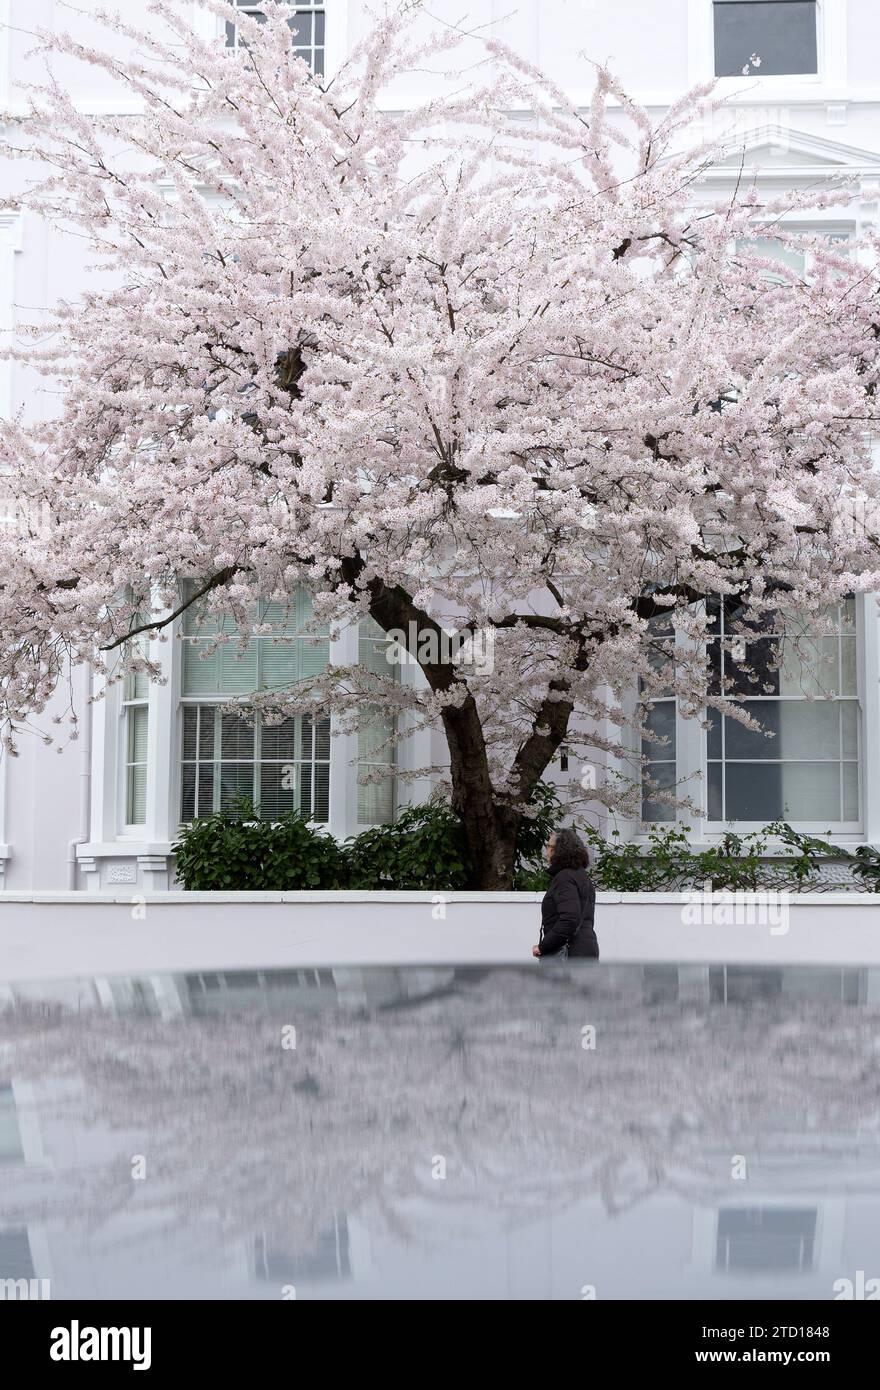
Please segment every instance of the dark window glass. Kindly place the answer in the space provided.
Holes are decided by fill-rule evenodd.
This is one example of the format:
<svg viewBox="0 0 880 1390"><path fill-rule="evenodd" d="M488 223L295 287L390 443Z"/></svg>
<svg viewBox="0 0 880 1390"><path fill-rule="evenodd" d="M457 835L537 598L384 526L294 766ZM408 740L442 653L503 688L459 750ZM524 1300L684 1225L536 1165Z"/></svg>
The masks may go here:
<svg viewBox="0 0 880 1390"><path fill-rule="evenodd" d="M30 1247L27 1227L16 1227L0 1230L0 1279L30 1279L36 1277Z"/></svg>
<svg viewBox="0 0 880 1390"><path fill-rule="evenodd" d="M310 5L306 8L296 8L287 22L292 32L292 44L297 55L307 62L316 76L323 77L325 32L325 12ZM259 23L264 23L266 19L265 13L260 10L258 0L230 0L235 7ZM245 49L247 44L238 31L237 24L227 21L225 26L226 46L233 49Z"/></svg>
<svg viewBox="0 0 880 1390"><path fill-rule="evenodd" d="M714 0L714 24L715 76L739 76L747 66L750 74L769 75L817 74L817 20L815 0ZM759 65L751 62L753 55L760 59Z"/></svg>
<svg viewBox="0 0 880 1390"><path fill-rule="evenodd" d="M761 1271L805 1271L812 1267L816 1225L816 1209L778 1208L722 1208L718 1217L716 1267L722 1270Z"/></svg>

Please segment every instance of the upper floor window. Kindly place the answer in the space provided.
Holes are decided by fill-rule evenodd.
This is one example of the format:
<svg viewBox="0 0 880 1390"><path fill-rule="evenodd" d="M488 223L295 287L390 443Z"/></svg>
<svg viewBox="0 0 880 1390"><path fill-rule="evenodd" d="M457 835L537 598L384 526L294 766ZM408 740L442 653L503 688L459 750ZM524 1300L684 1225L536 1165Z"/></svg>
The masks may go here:
<svg viewBox="0 0 880 1390"><path fill-rule="evenodd" d="M817 0L713 0L715 76L760 75L764 76L818 74Z"/></svg>
<svg viewBox="0 0 880 1390"><path fill-rule="evenodd" d="M288 24L292 31L294 51L306 62L316 76L322 77L324 72L325 52L325 0L296 0ZM260 7L259 0L229 0L236 10L248 15L259 23L265 22L265 15ZM227 21L225 26L226 46L233 49L246 46L235 21Z"/></svg>

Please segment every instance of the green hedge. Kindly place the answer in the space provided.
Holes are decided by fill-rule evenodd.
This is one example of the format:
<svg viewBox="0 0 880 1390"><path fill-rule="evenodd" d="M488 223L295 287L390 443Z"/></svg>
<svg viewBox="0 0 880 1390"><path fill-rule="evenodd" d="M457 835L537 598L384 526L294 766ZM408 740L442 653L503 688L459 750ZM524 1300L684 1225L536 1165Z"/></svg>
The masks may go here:
<svg viewBox="0 0 880 1390"><path fill-rule="evenodd" d="M336 889L349 886L345 851L331 836L317 832L301 814L289 813L270 823L256 819L252 808L237 807L194 822L183 828L175 845L177 876L187 890L255 890Z"/></svg>
<svg viewBox="0 0 880 1390"><path fill-rule="evenodd" d="M341 844L298 813L289 813L271 822L261 821L251 803L240 801L234 807L183 827L173 849L177 859L177 876L187 890L200 890L393 889L452 891L466 887L471 877L462 823L448 805L436 801L403 810L394 823L369 829ZM518 874L528 878L527 864L538 855L556 821L555 793L539 792L534 799L532 815L523 825L518 845Z"/></svg>
<svg viewBox="0 0 880 1390"><path fill-rule="evenodd" d="M805 892L819 881L823 870L832 865L845 868L863 891L880 892L880 854L871 846L861 845L852 852L820 838L799 833L786 822L779 820L745 836L729 832L708 849L694 851L685 832L677 827L655 827L642 845L624 841L615 830L607 842L593 829L582 831L591 848L592 872L597 884L607 891L644 892L697 887L710 883L715 890L752 891L771 888ZM782 843L784 850L770 849L770 840Z"/></svg>
<svg viewBox="0 0 880 1390"><path fill-rule="evenodd" d="M367 830L341 844L297 813L289 813L272 822L260 821L248 802L184 827L175 846L178 877L187 890L406 889L449 891L466 888L471 878L462 825L448 805L433 802L404 810L395 823ZM685 832L675 827L656 827L644 844L623 841L616 830L607 841L591 828L581 831L591 848L592 874L599 888L611 891L652 892L711 884L716 890L809 889L829 864L844 865L865 890L880 893L880 853L868 845L849 851L816 837L798 834L786 822L776 822L745 837L728 832L716 845L701 851L691 849ZM540 784L518 840L515 888L524 891L544 891L549 880L541 861L542 847L563 816L554 787ZM768 857L771 837L785 846L784 857Z"/></svg>

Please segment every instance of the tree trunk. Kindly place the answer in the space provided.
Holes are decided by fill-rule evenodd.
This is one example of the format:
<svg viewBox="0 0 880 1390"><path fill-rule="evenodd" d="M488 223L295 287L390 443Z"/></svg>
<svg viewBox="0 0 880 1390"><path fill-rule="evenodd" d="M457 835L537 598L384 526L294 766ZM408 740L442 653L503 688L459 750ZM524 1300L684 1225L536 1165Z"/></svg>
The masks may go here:
<svg viewBox="0 0 880 1390"><path fill-rule="evenodd" d="M495 803L486 808L474 805L473 800L465 800L459 805L453 795L453 805L463 822L471 868L469 887L481 891L510 891L514 885L517 833L521 815L510 808Z"/></svg>
<svg viewBox="0 0 880 1390"><path fill-rule="evenodd" d="M471 871L469 887L482 891L508 891L513 888L517 835L523 811L498 795L493 786L482 724L474 696L459 679L455 666L441 660L432 663L419 654L417 645L415 656L433 692L457 696L459 701L446 704L441 716L450 756L453 808L463 823ZM536 714L533 731L520 749L513 767L513 780L526 800L563 741L572 709L572 701L564 699L565 683L553 681L549 695ZM411 623L419 632L441 634L437 622L416 605L401 585L390 586L378 577L367 582L371 614L384 631L401 630L409 637ZM364 558L358 554L342 559L341 574L355 591L364 571ZM583 666L583 653L579 653L577 664Z"/></svg>

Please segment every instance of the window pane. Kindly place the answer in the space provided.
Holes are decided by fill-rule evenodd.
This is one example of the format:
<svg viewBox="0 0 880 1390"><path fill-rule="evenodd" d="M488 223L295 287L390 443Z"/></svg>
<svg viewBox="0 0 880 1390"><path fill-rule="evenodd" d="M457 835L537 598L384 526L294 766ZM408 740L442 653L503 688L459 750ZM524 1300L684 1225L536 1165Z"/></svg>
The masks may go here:
<svg viewBox="0 0 880 1390"><path fill-rule="evenodd" d="M779 818L830 823L841 820L840 765L832 762L798 762L781 764L735 763L726 764L726 803L722 820L766 821Z"/></svg>
<svg viewBox="0 0 880 1390"><path fill-rule="evenodd" d="M207 650L207 644L193 641L184 641L182 681L182 693L189 696L221 693L220 670L220 655L218 651L203 660L202 653Z"/></svg>
<svg viewBox="0 0 880 1390"><path fill-rule="evenodd" d="M715 76L739 76L754 54L760 58L760 67L754 70L763 76L817 73L816 0L714 0Z"/></svg>
<svg viewBox="0 0 880 1390"><path fill-rule="evenodd" d="M854 701L840 701L841 715L841 731L842 745L841 752L843 757L855 759L858 757L858 704Z"/></svg>
<svg viewBox="0 0 880 1390"><path fill-rule="evenodd" d="M752 732L730 717L725 717L725 755L728 760L835 759L840 759L840 707L837 701L768 701L743 701L743 711L759 721L766 732Z"/></svg>
<svg viewBox="0 0 880 1390"><path fill-rule="evenodd" d="M845 696L849 695L856 696L858 692L857 677L857 640L855 636L842 636L840 640L841 652L841 679L838 693Z"/></svg>
<svg viewBox="0 0 880 1390"><path fill-rule="evenodd" d="M316 822L325 823L329 821L329 763L319 763L315 765L314 782L314 798L312 816Z"/></svg>
<svg viewBox="0 0 880 1390"><path fill-rule="evenodd" d="M196 783L196 769L194 765L183 765L182 774L181 822L185 824L190 822L196 818L196 805L195 801Z"/></svg>
<svg viewBox="0 0 880 1390"><path fill-rule="evenodd" d="M329 716L317 721L315 727L315 755L317 759L329 760L330 754L330 731L331 727Z"/></svg>
<svg viewBox="0 0 880 1390"><path fill-rule="evenodd" d="M840 655L839 640L835 635L798 639L798 652L792 639L785 639L782 644L782 666L776 677L780 694L785 695L824 695L841 693L839 662Z"/></svg>
<svg viewBox="0 0 880 1390"><path fill-rule="evenodd" d="M221 780L220 793L220 809L232 809L236 801L242 797L253 800L254 794L254 768L252 763L222 763L220 771Z"/></svg>
<svg viewBox="0 0 880 1390"><path fill-rule="evenodd" d="M311 763L304 763L300 765L299 774L299 810L310 817L313 811L312 798L312 785L313 769Z"/></svg>
<svg viewBox="0 0 880 1390"><path fill-rule="evenodd" d="M295 756L295 738L296 724L294 719L290 718L277 725L270 725L263 721L261 729L261 755L264 760L272 760L292 762Z"/></svg>
<svg viewBox="0 0 880 1390"><path fill-rule="evenodd" d="M710 820L721 821L725 819L723 805L723 768L721 762L712 762L707 764L707 815Z"/></svg>
<svg viewBox="0 0 880 1390"><path fill-rule="evenodd" d="M393 795L393 785L390 777L385 777L381 782L358 786L358 823L362 825L386 824L392 821L394 816Z"/></svg>
<svg viewBox="0 0 880 1390"><path fill-rule="evenodd" d="M184 756L181 778L181 819L183 823L229 807L241 795L255 802L263 819L275 820L282 813L298 809L325 823L329 818L329 766L330 718L322 717L315 726L309 718L293 717L272 724L231 713L223 713L211 706L189 707L184 712ZM214 760L214 726L220 729L223 762L218 766ZM199 756L194 753L198 734ZM328 761L313 762L315 755ZM259 764L253 761L259 749Z"/></svg>
<svg viewBox="0 0 880 1390"><path fill-rule="evenodd" d="M312 15L307 12L297 11L288 21L293 37L293 44L295 49L310 48L312 43Z"/></svg>
<svg viewBox="0 0 880 1390"><path fill-rule="evenodd" d="M196 814L200 817L210 816L217 808L215 796L215 781L213 764L199 768L197 780L197 805Z"/></svg>
<svg viewBox="0 0 880 1390"><path fill-rule="evenodd" d="M127 723L128 735L126 781L126 823L133 825L143 824L146 820L146 803L148 732L149 715L147 706L131 706L127 712Z"/></svg>
<svg viewBox="0 0 880 1390"><path fill-rule="evenodd" d="M148 700L149 695L149 679L145 672L127 673L124 682L124 701Z"/></svg>
<svg viewBox="0 0 880 1390"><path fill-rule="evenodd" d="M258 687L257 656L257 643L252 641L242 651L236 642L227 643L217 651L219 684L216 693L220 694L243 695L252 694Z"/></svg>
<svg viewBox="0 0 880 1390"><path fill-rule="evenodd" d="M199 708L199 758L204 759L213 758L215 745L215 732L217 724L218 711L212 705Z"/></svg>
<svg viewBox="0 0 880 1390"><path fill-rule="evenodd" d="M377 763L386 764L392 761L392 748L389 741L392 732L393 722L389 717L373 711L369 718L362 718L358 731L358 753L359 759Z"/></svg>
<svg viewBox="0 0 880 1390"><path fill-rule="evenodd" d="M329 641L319 641L303 638L297 643L298 649L299 673L297 679L307 679L312 676L320 675L329 663Z"/></svg>
<svg viewBox="0 0 880 1390"><path fill-rule="evenodd" d="M643 713L642 722L654 737L642 737L642 753L659 761L676 758L676 705L674 700L654 702L649 709ZM666 738L669 742L662 744L655 740L661 737Z"/></svg>
<svg viewBox="0 0 880 1390"><path fill-rule="evenodd" d="M858 762L845 762L842 766L842 788L843 796L842 817L843 821L858 821L859 815Z"/></svg>
<svg viewBox="0 0 880 1390"><path fill-rule="evenodd" d="M373 707L363 709L358 735L358 823L364 825L393 822L395 807L395 784L391 769L395 760L393 737L395 726L394 718ZM369 783L364 779L376 769L388 770L379 781Z"/></svg>
<svg viewBox="0 0 880 1390"><path fill-rule="evenodd" d="M147 770L145 766L133 766L128 769L127 810L127 823L133 825L140 825L146 823L146 776Z"/></svg>
<svg viewBox="0 0 880 1390"><path fill-rule="evenodd" d="M143 706L130 707L127 714L129 735L128 746L128 762L133 763L146 763L148 743L148 722L149 716L147 707Z"/></svg>
<svg viewBox="0 0 880 1390"><path fill-rule="evenodd" d="M254 754L254 724L243 717L233 714L223 714L221 726L221 745L223 759L239 759L252 761Z"/></svg>
<svg viewBox="0 0 880 1390"><path fill-rule="evenodd" d="M708 710L709 729L707 733L707 757L711 759L720 759L722 755L722 716L717 710Z"/></svg>
<svg viewBox="0 0 880 1390"><path fill-rule="evenodd" d="M676 806L653 800L652 795L656 790L674 792L676 780L676 768L673 762L664 763L649 763L644 770L645 775L649 782L642 799L642 819L647 822L674 822L676 818Z"/></svg>
<svg viewBox="0 0 880 1390"><path fill-rule="evenodd" d="M284 813L295 809L295 783L294 770L291 763L269 763L263 762L260 766L260 780L259 805L261 818L272 820Z"/></svg>
<svg viewBox="0 0 880 1390"><path fill-rule="evenodd" d="M780 660L780 640L772 638L763 638L755 641L739 640L735 634L730 634L722 650L722 657L724 678L723 693L728 696L771 695L780 694L780 670L775 668Z"/></svg>
<svg viewBox="0 0 880 1390"><path fill-rule="evenodd" d="M260 677L259 686L269 689L279 688L293 684L300 678L300 668L299 655L301 644L295 640L285 643L276 642L269 639L265 639L260 642L262 653Z"/></svg>
<svg viewBox="0 0 880 1390"><path fill-rule="evenodd" d="M198 722L198 709L194 707L185 707L183 714L183 760L191 760L196 758Z"/></svg>

